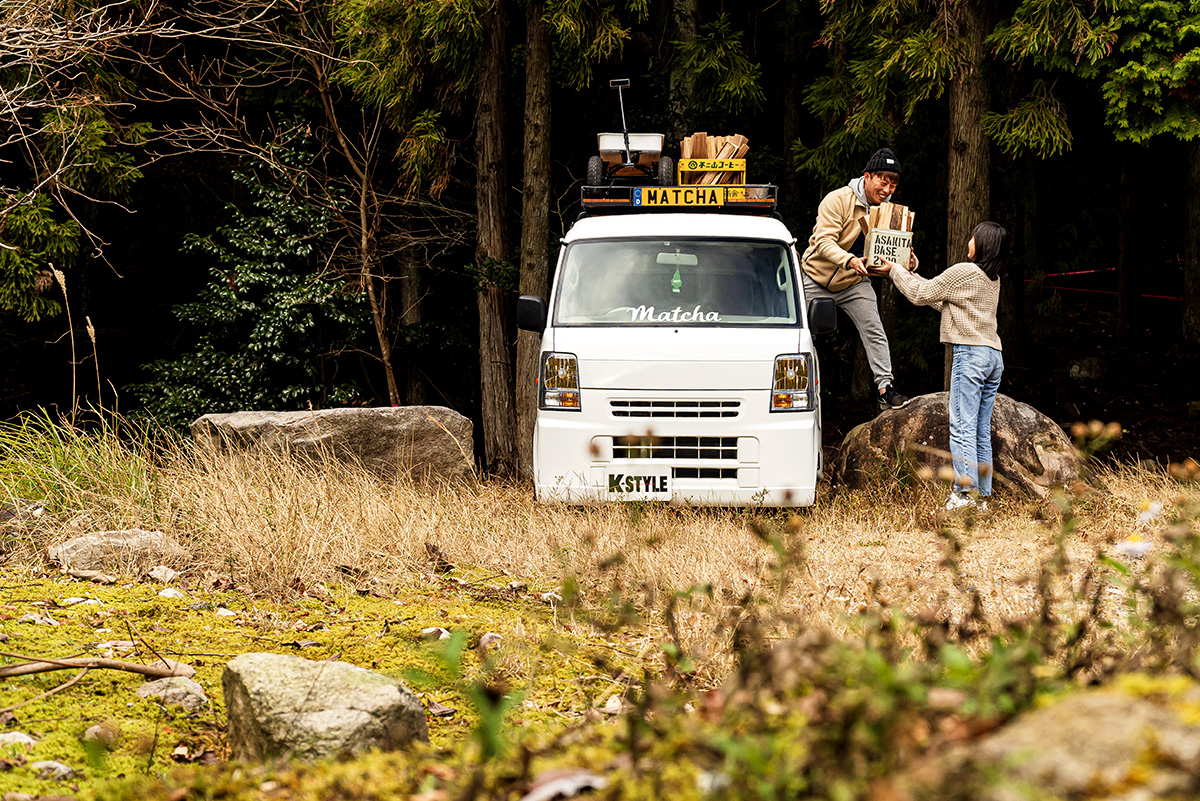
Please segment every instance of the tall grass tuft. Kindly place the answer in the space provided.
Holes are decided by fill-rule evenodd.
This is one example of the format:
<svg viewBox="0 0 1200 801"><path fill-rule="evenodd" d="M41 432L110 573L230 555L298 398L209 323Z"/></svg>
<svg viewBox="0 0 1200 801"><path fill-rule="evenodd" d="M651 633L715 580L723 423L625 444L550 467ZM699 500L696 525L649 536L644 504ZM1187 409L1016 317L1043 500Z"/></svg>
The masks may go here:
<svg viewBox="0 0 1200 801"><path fill-rule="evenodd" d="M162 521L156 516L159 474L155 467L159 432L107 414L94 414L86 430L63 419L55 419L48 410L27 411L11 422L0 422L0 505L16 509L35 503L44 507L46 518L39 527L44 535L53 537L55 528L103 530L152 525ZM26 544L38 547L46 543L26 540Z"/></svg>

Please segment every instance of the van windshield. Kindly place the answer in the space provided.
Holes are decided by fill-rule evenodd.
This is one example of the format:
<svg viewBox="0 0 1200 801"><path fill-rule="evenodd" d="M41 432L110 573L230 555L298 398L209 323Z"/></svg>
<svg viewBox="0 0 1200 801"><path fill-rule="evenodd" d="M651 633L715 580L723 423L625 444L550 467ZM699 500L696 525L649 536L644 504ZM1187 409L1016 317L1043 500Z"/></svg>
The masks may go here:
<svg viewBox="0 0 1200 801"><path fill-rule="evenodd" d="M707 326L742 325L797 325L797 294L787 248L780 243L748 240L684 240L613 240L573 243L567 247L558 288L555 322L560 325L684 325Z"/></svg>

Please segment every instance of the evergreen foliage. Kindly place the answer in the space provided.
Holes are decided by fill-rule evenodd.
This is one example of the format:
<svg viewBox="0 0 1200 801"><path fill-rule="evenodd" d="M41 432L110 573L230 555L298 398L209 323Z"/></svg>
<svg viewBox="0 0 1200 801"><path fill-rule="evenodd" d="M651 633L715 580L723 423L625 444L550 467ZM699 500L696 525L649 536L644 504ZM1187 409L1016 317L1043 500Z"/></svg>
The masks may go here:
<svg viewBox="0 0 1200 801"><path fill-rule="evenodd" d="M1066 110L1044 81L1036 80L1030 92L1023 100L1005 112L990 112L984 115L981 122L984 130L991 139L999 145L1004 153L1014 157L1028 152L1045 157L1058 155L1070 149L1073 141L1073 135L1068 123Z"/></svg>
<svg viewBox="0 0 1200 801"><path fill-rule="evenodd" d="M713 21L702 26L692 41L675 41L676 59L673 70L678 78L684 77L705 88L700 94L712 108L697 109L698 116L710 115L716 110L735 112L759 107L766 98L761 85L761 66L747 57L742 39L742 32L735 30L727 15L722 13Z"/></svg>
<svg viewBox="0 0 1200 801"><path fill-rule="evenodd" d="M821 5L826 19L820 42L832 50L831 73L812 83L804 98L805 105L827 125L825 134L817 145L793 144L799 168L829 180L841 177L841 169L851 155L858 156L891 139L901 126L914 125L922 104L943 98L950 81L967 68L964 36L957 18L962 9L954 2L917 3L900 0L829 0ZM1074 140L1065 107L1053 90L1055 79L1067 73L1087 75L1096 73L1096 64L1110 52L1117 23L1110 16L1115 4L1108 0L1091 3L1026 0L995 24L986 41L991 50L990 67L1010 74L1015 85L1029 87L1011 107L991 110L980 120L986 134L1009 156L1029 154L1042 159L1070 151ZM1031 62L1038 77L1023 79L1010 71L1023 62Z"/></svg>
<svg viewBox="0 0 1200 801"><path fill-rule="evenodd" d="M0 220L0 270L0 309L14 313L26 322L36 321L44 316L55 316L61 309L61 303L45 294L54 284L51 270L64 268L73 263L80 246L80 229L74 220L58 221L51 199L45 194L30 192L15 199L10 210Z"/></svg>
<svg viewBox="0 0 1200 801"><path fill-rule="evenodd" d="M0 115L8 133L0 146L0 162L17 166L9 178L16 185L0 187L0 311L9 311L27 323L58 314L62 304L43 295L52 283L52 270L68 271L83 248L85 236L95 242L100 239L80 224L79 200L108 201L128 199L131 187L142 177L132 150L144 146L154 130L145 122L122 124L114 108L125 91L121 80L103 61L85 55L78 71L70 63L72 51L67 47L32 48L7 43L5 63L0 66L0 81L7 85L6 107ZM28 34L54 37L60 29L69 32L76 12L73 8L47 2L36 21L46 27Z"/></svg>
<svg viewBox="0 0 1200 801"><path fill-rule="evenodd" d="M1122 3L1117 18L1120 33L1115 55L1103 87L1104 98L1107 103L1106 120L1118 139L1139 142L1163 133L1188 141L1200 135L1200 0L1156 0L1154 3Z"/></svg>
<svg viewBox="0 0 1200 801"><path fill-rule="evenodd" d="M327 271L314 244L329 224L323 212L270 182L240 172L234 178L249 191L253 200L248 212L229 205L230 221L207 236L189 235L182 250L208 260L210 280L196 301L176 306L174 312L194 341L191 350L146 366L153 379L132 389L161 423L182 427L204 413L254 409L296 410L311 406L351 405L365 396L357 379L348 375L347 356L361 349L358 342L372 331L368 311L357 288Z"/></svg>

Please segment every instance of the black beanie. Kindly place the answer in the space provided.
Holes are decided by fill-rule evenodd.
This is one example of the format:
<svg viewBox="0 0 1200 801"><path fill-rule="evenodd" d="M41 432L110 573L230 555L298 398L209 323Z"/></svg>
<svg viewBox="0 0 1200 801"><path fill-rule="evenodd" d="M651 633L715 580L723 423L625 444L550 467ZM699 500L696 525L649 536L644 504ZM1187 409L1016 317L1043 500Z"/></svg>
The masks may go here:
<svg viewBox="0 0 1200 801"><path fill-rule="evenodd" d="M863 173L886 171L900 175L901 171L901 167L897 158L891 149L885 147L876 151L871 157L864 168Z"/></svg>

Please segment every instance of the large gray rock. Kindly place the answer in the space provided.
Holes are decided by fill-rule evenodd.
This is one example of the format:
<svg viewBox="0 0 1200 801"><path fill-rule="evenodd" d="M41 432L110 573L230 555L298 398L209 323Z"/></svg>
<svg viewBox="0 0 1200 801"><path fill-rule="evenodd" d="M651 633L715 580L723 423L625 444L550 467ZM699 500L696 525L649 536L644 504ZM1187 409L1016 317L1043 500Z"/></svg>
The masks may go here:
<svg viewBox="0 0 1200 801"><path fill-rule="evenodd" d="M1194 687L1177 698L1146 698L1106 689L1081 693L1020 716L1017 720L975 742L963 743L926 757L890 780L890 794L879 796L900 801L936 801L968 798L984 801L1058 801L1062 799L1144 801L1165 798L1196 798L1200 783L1200 727L1184 719L1200 698Z"/></svg>
<svg viewBox="0 0 1200 801"><path fill-rule="evenodd" d="M312 661L293 656L267 653L252 653L239 656L227 663L222 680L228 719L228 739L233 758L254 762L278 758L321 759L345 752L358 753L371 749L394 750L415 741L429 741L425 713L419 700L400 681L342 662Z"/></svg>
<svg viewBox="0 0 1200 801"><path fill-rule="evenodd" d="M389 482L404 476L418 481L445 480L472 483L475 477L473 458L473 427L471 421L450 409L434 406L346 408L296 412L252 411L203 415L190 426L196 441L207 446L245 448L262 447L312 458L332 457L359 463Z"/></svg>
<svg viewBox="0 0 1200 801"><path fill-rule="evenodd" d="M1047 708L1035 710L980 742L975 752L976 763L996 766L1018 782L1041 789L1046 795L1057 798L1102 797L1140 785L1153 798L1195 790L1200 769L1200 728L1184 724L1175 712L1161 707L1146 699L1109 692L1093 692L1074 696Z"/></svg>
<svg viewBox="0 0 1200 801"><path fill-rule="evenodd" d="M151 565L166 564L182 564L188 557L187 551L174 540L162 532L137 529L95 532L73 538L61 544L47 548L47 555L51 561L61 564L64 568L79 570L106 570L137 569L142 572Z"/></svg>
<svg viewBox="0 0 1200 801"><path fill-rule="evenodd" d="M842 443L834 468L838 480L852 488L864 488L892 480L898 471L901 457L910 465L926 465L935 470L950 464L949 439L948 392L918 396L904 409L887 411L851 430ZM1012 490L1037 497L1045 497L1055 488L1069 486L1079 479L1080 467L1078 456L1071 441L1059 425L1032 407L1001 394L997 396L992 422L994 482L996 491Z"/></svg>

